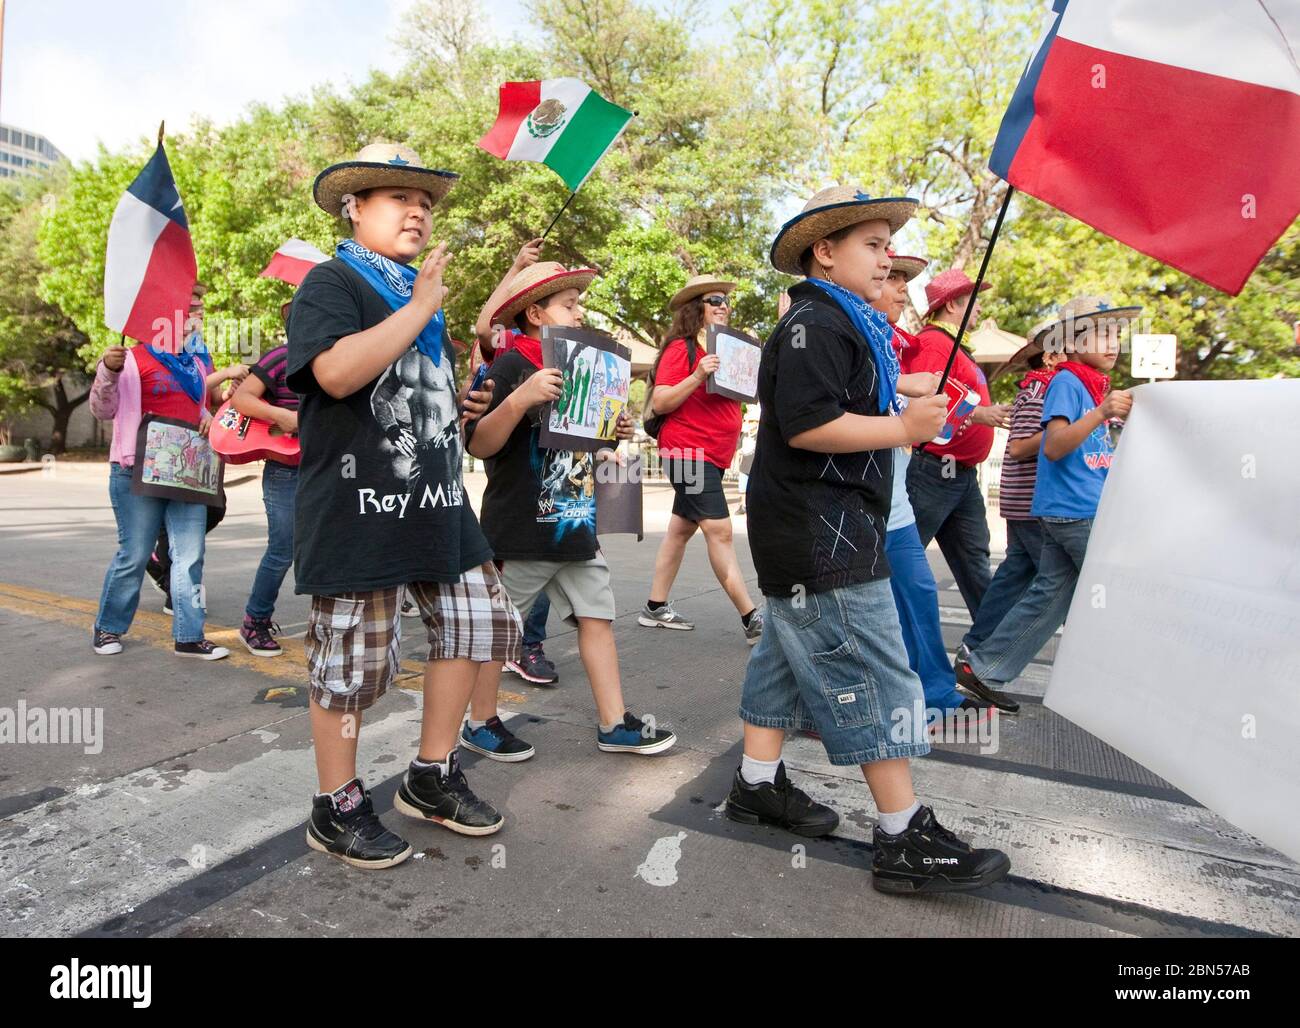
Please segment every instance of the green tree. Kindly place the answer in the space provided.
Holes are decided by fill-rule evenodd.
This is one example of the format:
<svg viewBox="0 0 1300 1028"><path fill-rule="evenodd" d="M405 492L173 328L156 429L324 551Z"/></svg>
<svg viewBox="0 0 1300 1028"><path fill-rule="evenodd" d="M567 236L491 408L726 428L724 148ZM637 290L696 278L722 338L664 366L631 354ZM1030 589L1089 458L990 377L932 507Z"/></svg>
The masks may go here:
<svg viewBox="0 0 1300 1028"><path fill-rule="evenodd" d="M61 183L59 170L50 175L10 183L0 194L0 418L13 418L34 409L44 409L52 416L51 451L60 455L66 450L68 424L73 414L89 398L89 385L79 353L87 340L73 319L57 305L43 298L38 285L43 268L36 258L36 241L41 219Z"/></svg>

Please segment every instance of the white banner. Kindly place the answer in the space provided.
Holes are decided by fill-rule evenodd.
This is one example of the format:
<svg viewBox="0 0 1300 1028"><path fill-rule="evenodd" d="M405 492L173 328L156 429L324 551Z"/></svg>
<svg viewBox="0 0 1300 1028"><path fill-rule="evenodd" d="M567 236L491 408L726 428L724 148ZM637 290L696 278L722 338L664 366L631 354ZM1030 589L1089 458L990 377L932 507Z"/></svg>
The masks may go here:
<svg viewBox="0 0 1300 1028"><path fill-rule="evenodd" d="M1300 520L1300 466L1296 453L1296 415L1300 408L1300 381L1205 382L1140 385L1107 482L1045 703L1265 843L1300 861Z"/></svg>

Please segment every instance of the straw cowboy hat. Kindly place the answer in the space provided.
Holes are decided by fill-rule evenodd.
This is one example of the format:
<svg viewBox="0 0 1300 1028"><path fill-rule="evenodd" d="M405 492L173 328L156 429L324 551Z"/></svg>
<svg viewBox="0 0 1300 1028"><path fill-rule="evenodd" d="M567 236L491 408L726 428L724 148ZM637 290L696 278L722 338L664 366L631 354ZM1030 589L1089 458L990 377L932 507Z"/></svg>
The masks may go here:
<svg viewBox="0 0 1300 1028"><path fill-rule="evenodd" d="M1012 364L1022 357L1026 362L1033 353L1043 351L1052 335L1056 335L1063 341L1067 340L1073 341L1080 332L1099 326L1109 326L1122 327L1138 317L1143 310L1141 306L1114 307L1107 296L1079 296L1068 301L1059 308L1057 314L1036 326L1030 333L1026 346L1012 358Z"/></svg>
<svg viewBox="0 0 1300 1028"><path fill-rule="evenodd" d="M893 263L891 273L900 273L904 277L904 281L909 283L921 274L928 267L929 261L918 257L898 255L891 251L889 255Z"/></svg>
<svg viewBox="0 0 1300 1028"><path fill-rule="evenodd" d="M599 275L598 271L589 268L569 270L557 262L539 262L520 272L511 283L512 295L492 316L491 320L494 325L510 325L518 315L531 305L559 292L572 288L584 292Z"/></svg>
<svg viewBox="0 0 1300 1028"><path fill-rule="evenodd" d="M320 173L312 190L316 203L330 216L339 217L343 215L343 198L369 189L409 187L424 190L431 195L435 205L447 194L459 177L456 173L426 168L417 152L407 147L390 143L374 143L363 148L353 160L333 165Z"/></svg>
<svg viewBox="0 0 1300 1028"><path fill-rule="evenodd" d="M796 276L803 276L800 259L804 252L816 242L839 230L865 221L884 220L890 224L891 233L896 233L911 219L919 205L919 200L902 197L881 198L872 196L854 186L836 186L818 192L797 216L783 226L772 247L770 257L772 265L779 271Z"/></svg>
<svg viewBox="0 0 1300 1028"><path fill-rule="evenodd" d="M670 311L675 311L694 299L714 293L728 295L737 288L736 283L725 281L710 275L700 275L690 278L686 284L671 300L669 305Z"/></svg>
<svg viewBox="0 0 1300 1028"><path fill-rule="evenodd" d="M925 316L928 319L949 302L967 296L974 291L975 284L961 269L951 269L936 276L926 287L926 294L928 306ZM992 287L991 283L985 281L981 286L980 292L986 291Z"/></svg>

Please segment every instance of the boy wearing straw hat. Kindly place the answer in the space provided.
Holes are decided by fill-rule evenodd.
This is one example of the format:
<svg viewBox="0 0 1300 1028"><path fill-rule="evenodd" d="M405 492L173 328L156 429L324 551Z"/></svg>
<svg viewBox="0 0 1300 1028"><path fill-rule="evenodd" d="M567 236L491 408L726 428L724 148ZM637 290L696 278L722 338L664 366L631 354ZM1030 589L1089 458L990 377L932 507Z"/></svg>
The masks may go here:
<svg viewBox="0 0 1300 1028"><path fill-rule="evenodd" d="M1085 555L1092 525L1113 457L1110 422L1128 417L1133 401L1129 391L1111 389L1109 374L1120 353L1119 337L1122 329L1142 312L1140 306L1113 307L1105 297L1087 296L1074 298L1061 307L1059 320L1036 335L1046 351L1066 354L1044 395L1040 421L1043 430L1031 516L1042 520L1043 542L1037 573L1027 590L988 637L957 668L957 684L966 691L1005 709L1009 699L1004 692L1066 620Z"/></svg>
<svg viewBox="0 0 1300 1028"><path fill-rule="evenodd" d="M909 667L890 585L885 542L892 493L893 449L933 438L945 422L946 402L938 396L919 397L894 417L899 370L888 319L869 304L880 299L892 265L887 251L893 234L911 218L918 204L910 198L875 198L854 187L835 187L818 193L777 235L771 259L777 270L807 279L790 290L792 305L764 349L758 382L762 415L750 486L750 543L761 589L767 599L767 627L751 661L743 685L744 756L725 809L730 818L744 823L777 825L806 836L828 835L839 823L834 810L814 802L788 780L780 755L787 730L817 731L833 765L859 765L880 813L874 835L873 886L880 891L903 894L974 889L998 880L1010 869L1005 853L973 849L939 824L914 794L908 758L929 753L924 725L907 724L923 700L921 684Z"/></svg>
<svg viewBox="0 0 1300 1028"><path fill-rule="evenodd" d="M461 403L454 378L454 351L445 328L443 275L451 257L440 244L417 270L410 266L431 240L433 206L450 190L456 175L427 168L412 149L375 143L352 160L324 170L314 184L315 201L327 213L350 221L353 237L339 244L336 258L311 270L295 297L288 328L288 385L301 396L299 423L302 455L296 504L295 571L297 592L313 597L306 638L315 754L320 782L307 832L308 845L363 870L391 867L408 859L413 849L380 822L356 767L359 730L365 713L390 688L399 664L402 589L418 604L430 642L419 753L398 790L395 808L410 817L475 837L498 832L502 815L471 791L456 754L459 726L480 665L516 655L521 631L517 612L506 602L488 544L465 497L462 481ZM471 414L485 409L486 392L467 405Z"/></svg>
<svg viewBox="0 0 1300 1028"><path fill-rule="evenodd" d="M675 735L633 715L624 703L612 624L616 614L609 569L596 536L593 457L590 453L544 450L539 443L542 406L561 397L562 372L543 367L542 330L545 326L582 327L581 295L599 273L592 269L568 269L555 262L539 262L512 276L506 297L490 320L497 332L497 352L488 380L493 386L489 412L466 428L470 454L486 462L488 482L482 505L483 527L495 550L507 594L525 617L544 591L559 617L577 628L580 654L590 682L598 713L597 744L600 751L649 755L660 754L675 745ZM530 759L535 750L504 728L496 710L501 664L492 664L482 670L462 737L463 745L497 761L514 762ZM618 421L618 439L631 439L634 426L624 413ZM596 459L615 460L614 451L606 449Z"/></svg>
<svg viewBox="0 0 1300 1028"><path fill-rule="evenodd" d="M971 626L958 649L955 663L960 664L995 630L1012 607L1020 600L1037 574L1043 542L1041 522L1031 514L1042 436L1041 414L1046 391L1065 355L1058 349L1045 352L1043 342L1055 317L1032 332L1027 342L993 377L1009 369L1025 368L1012 408L1010 433L1003 461L999 497L1000 513L1007 523L1007 554L995 574ZM1011 713L1018 711L1018 704L1008 698L1006 710Z"/></svg>

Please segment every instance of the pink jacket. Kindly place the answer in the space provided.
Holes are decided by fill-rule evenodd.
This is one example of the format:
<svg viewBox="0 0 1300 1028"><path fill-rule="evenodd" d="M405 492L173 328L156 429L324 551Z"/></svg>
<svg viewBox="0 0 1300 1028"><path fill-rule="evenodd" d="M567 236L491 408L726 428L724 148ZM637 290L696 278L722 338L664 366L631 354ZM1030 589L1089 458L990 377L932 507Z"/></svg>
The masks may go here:
<svg viewBox="0 0 1300 1028"><path fill-rule="evenodd" d="M91 413L98 421L113 421L113 434L110 451L110 462L129 468L134 466L136 441L142 417L141 378L133 351L128 349L123 370L115 373L109 370L102 360L98 366L89 401ZM206 376L207 370L199 360L201 372Z"/></svg>

